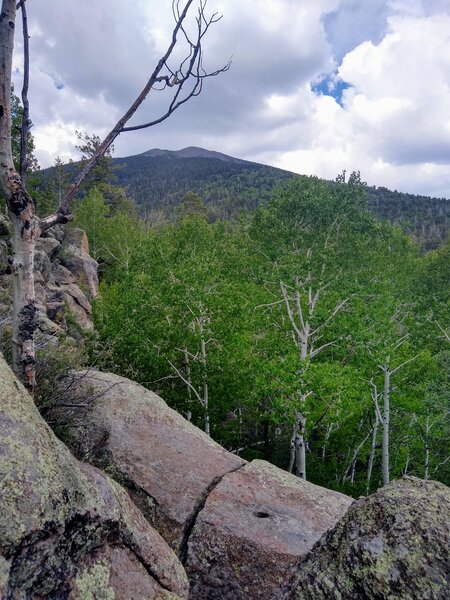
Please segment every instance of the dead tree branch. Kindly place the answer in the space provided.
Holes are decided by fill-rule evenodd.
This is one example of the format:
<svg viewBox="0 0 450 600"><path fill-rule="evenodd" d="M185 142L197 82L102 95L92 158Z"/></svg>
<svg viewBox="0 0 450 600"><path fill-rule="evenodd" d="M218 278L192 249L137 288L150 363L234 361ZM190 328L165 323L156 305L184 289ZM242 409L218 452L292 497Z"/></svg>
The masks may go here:
<svg viewBox="0 0 450 600"><path fill-rule="evenodd" d="M153 72L142 90L135 100L98 147L96 151L73 181L60 207L57 212L41 220L40 225L41 231L45 231L57 223L65 223L71 219L71 206L74 198L83 182L118 136L122 133L151 127L165 120L187 101L201 93L204 80L218 75L230 69L231 60L216 70L207 73L203 66L203 50L202 43L204 38L211 26L219 21L221 17L214 13L210 18L205 15L207 0L200 0L196 20L196 34L194 40L188 33L184 24L189 11L194 0L188 0L181 11L179 0L173 0L172 7L176 24L173 31L171 41L165 53L158 62ZM175 92L165 113L152 121L133 126L126 126L151 91L163 91L169 88L174 88ZM172 68L169 63L181 33L188 47L186 55L176 69ZM184 89L190 84L188 91ZM160 83L163 87L155 87Z"/></svg>

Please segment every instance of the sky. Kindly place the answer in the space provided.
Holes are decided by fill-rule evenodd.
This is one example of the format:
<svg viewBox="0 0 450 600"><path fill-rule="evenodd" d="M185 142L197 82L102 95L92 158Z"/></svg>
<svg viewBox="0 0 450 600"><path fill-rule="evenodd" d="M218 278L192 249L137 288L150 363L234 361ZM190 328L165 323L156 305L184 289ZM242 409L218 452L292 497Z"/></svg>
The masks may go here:
<svg viewBox="0 0 450 600"><path fill-rule="evenodd" d="M450 0L208 0L206 11L224 15L209 31L204 43L205 68L212 71L232 59L230 71L206 81L202 94L188 102L165 122L146 130L121 134L115 145L115 156L129 156L154 148L177 150L189 146L198 146L296 172L332 179L343 171L361 170L361 177L371 185L384 186L401 191L450 198ZM58 156L65 160L78 158L76 130L104 136L137 96L169 42L174 24L169 0L27 0L31 54L30 103L37 157L44 168ZM168 99L163 92L152 91L130 125L146 122L165 112ZM14 67L15 91L20 91L23 56L18 26Z"/></svg>

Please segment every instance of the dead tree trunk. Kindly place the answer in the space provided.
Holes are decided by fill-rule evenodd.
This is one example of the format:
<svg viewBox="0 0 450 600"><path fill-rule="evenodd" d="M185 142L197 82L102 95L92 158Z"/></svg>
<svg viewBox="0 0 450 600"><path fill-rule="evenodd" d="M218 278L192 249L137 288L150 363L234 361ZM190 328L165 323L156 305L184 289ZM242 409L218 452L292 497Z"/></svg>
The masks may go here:
<svg viewBox="0 0 450 600"><path fill-rule="evenodd" d="M203 67L203 40L209 28L221 18L215 14L208 18L205 13L206 1L199 0L193 37L183 25L194 0L186 0L182 9L178 0L172 2L175 24L166 53L161 57L144 87L132 104L101 143L97 150L72 183L57 212L39 221L36 217L34 204L25 187L27 134L30 125L27 99L29 63L28 38L25 0L2 0L0 20L0 191L5 197L12 223L12 246L13 252L11 268L13 280L13 369L32 395L35 385L35 363L34 334L36 327L36 311L33 268L35 244L40 234L56 224L64 224L70 220L72 203L81 185L114 141L121 133L147 128L162 122L191 98L201 94L204 79L228 70L230 63L213 72L206 72ZM24 38L24 84L22 94L24 113L22 128L19 173L14 167L11 145L11 79L16 12L21 7ZM159 88L174 90L165 112L153 121L133 126L126 126L156 84ZM186 46L185 59L170 66L170 60L178 44L178 36Z"/></svg>
<svg viewBox="0 0 450 600"><path fill-rule="evenodd" d="M390 422L390 403L391 381L390 358L388 355L383 368L384 379L383 402L382 429L382 469L383 485L387 485L390 480L389 446Z"/></svg>
<svg viewBox="0 0 450 600"><path fill-rule="evenodd" d="M348 298L337 304L326 319L315 327L311 325L317 305L326 286L313 290L311 283L311 276L309 272L303 283L297 276L295 283L294 293L290 293L286 284L280 281L280 291L283 299L279 302L284 303L291 328L292 336L299 352L300 368L309 360L313 359L326 348L336 343L335 340L314 347L322 335L322 331L331 323L336 315L348 302ZM305 437L306 417L298 412L291 440L291 453L289 467L291 473L293 466L293 448L295 451L295 455L297 475L306 480L306 454L305 450L306 444ZM305 401L312 391L305 393L301 391L302 409L305 413ZM310 249L307 254L311 256L312 250Z"/></svg>
<svg viewBox="0 0 450 600"><path fill-rule="evenodd" d="M16 11L16 0L3 0L0 21L0 189L6 201L12 225L12 255L11 260L13 311L12 321L13 369L32 395L35 387L35 362L34 333L36 326L36 310L34 284L34 259L35 243L40 233L39 226L35 213L34 203L25 188L24 179L14 167L11 144L11 77ZM25 144L28 125L27 111L25 111L21 134ZM22 160L18 170L24 173ZM27 74L28 65L26 61L25 70Z"/></svg>

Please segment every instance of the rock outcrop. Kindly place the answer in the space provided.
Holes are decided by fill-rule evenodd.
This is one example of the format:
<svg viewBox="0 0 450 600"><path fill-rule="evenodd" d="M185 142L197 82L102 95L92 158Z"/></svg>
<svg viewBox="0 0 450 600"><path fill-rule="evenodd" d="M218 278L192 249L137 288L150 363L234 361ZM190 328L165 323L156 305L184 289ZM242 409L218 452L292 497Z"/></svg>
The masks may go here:
<svg viewBox="0 0 450 600"><path fill-rule="evenodd" d="M121 599L182 599L187 597L188 583L182 566L165 542L152 528L121 487L92 466L78 462L55 436L40 416L27 392L17 381L0 354L0 598L16 599L63 598L86 600L90 598Z"/></svg>
<svg viewBox="0 0 450 600"><path fill-rule="evenodd" d="M81 229L56 226L45 233L36 243L34 264L36 301L38 310L36 338L38 346L44 346L50 343L55 345L62 338L78 335L76 330L93 331L91 300L96 296L98 288L97 263L89 254L89 246L85 232ZM10 251L8 244L9 240L8 219L0 214L0 321L5 329L11 319L11 276L9 272L8 256Z"/></svg>
<svg viewBox="0 0 450 600"><path fill-rule="evenodd" d="M344 495L324 489L303 481L261 460L249 464L225 450L167 406L162 399L134 382L114 375L91 371L77 374L64 381L65 391L61 390L62 406L53 408L50 418L64 428L65 440L77 457L100 467L124 485L150 522L177 552L185 566L191 582L190 599L244 599L273 598L280 591L285 571L310 550L324 532L333 527L346 511L352 500Z"/></svg>
<svg viewBox="0 0 450 600"><path fill-rule="evenodd" d="M442 600L450 598L450 489L441 483L407 477L392 483L371 496L355 502L337 526L326 534L306 557L295 566L295 574L286 586L290 590L282 597L288 600L315 600L398 599Z"/></svg>

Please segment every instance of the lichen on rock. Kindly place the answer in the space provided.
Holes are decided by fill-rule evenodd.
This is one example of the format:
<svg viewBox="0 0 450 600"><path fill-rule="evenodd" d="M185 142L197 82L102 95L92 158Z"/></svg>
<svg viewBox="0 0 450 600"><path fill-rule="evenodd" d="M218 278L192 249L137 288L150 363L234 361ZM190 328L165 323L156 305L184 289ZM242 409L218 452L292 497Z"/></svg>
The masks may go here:
<svg viewBox="0 0 450 600"><path fill-rule="evenodd" d="M308 555L295 566L284 596L285 600L378 599L385 598L403 600L443 600L450 597L450 562L449 558L450 538L450 489L438 482L426 481L411 477L404 477L383 488L373 495L355 502L341 521L321 539Z"/></svg>
<svg viewBox="0 0 450 600"><path fill-rule="evenodd" d="M94 576L100 585L94 598L110 598L112 589L118 598L166 598L169 593L178 599L187 597L188 585L184 569L166 543L151 527L122 488L95 468L77 461L44 422L26 391L16 380L0 353L0 598L89 598L80 592ZM100 563L109 568L109 580L105 575ZM122 570L131 573L129 579L122 577ZM128 594L131 581L133 594Z"/></svg>

